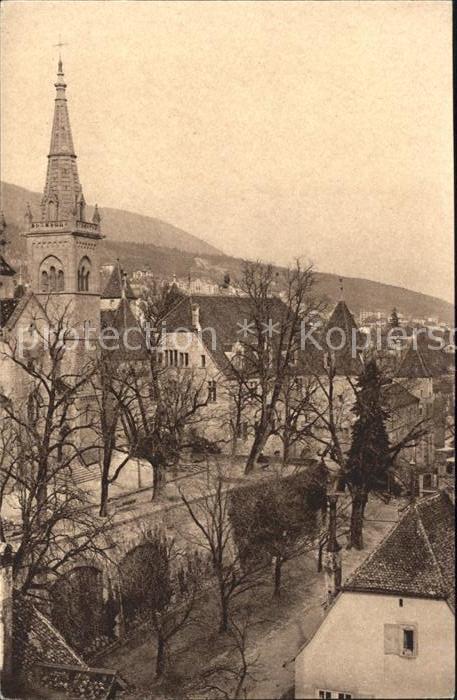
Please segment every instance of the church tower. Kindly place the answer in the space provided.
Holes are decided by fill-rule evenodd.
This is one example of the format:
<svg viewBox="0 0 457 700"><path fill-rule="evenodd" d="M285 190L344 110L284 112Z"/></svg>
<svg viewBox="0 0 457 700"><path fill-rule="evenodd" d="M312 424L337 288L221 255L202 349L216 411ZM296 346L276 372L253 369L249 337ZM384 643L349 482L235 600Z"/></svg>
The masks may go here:
<svg viewBox="0 0 457 700"><path fill-rule="evenodd" d="M97 336L100 328L100 282L99 245L102 238L100 224L101 218L96 204L92 221L86 221L86 204L79 179L76 156L70 126L62 62L59 58L57 75L54 114L45 186L41 203L40 217L36 219L28 205L25 217L29 275L31 282L31 289L41 301L66 314L74 329L93 328ZM95 334L91 330L91 337L95 338Z"/></svg>

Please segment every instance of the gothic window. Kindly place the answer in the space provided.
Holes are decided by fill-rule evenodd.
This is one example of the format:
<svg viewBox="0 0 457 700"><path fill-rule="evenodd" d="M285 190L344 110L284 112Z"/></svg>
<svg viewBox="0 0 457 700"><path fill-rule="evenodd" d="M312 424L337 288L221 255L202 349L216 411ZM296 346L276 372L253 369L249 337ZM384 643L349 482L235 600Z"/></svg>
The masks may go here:
<svg viewBox="0 0 457 700"><path fill-rule="evenodd" d="M78 291L89 291L90 287L90 278L91 264L89 258L85 256L81 260L79 264L78 275Z"/></svg>
<svg viewBox="0 0 457 700"><path fill-rule="evenodd" d="M64 289L64 275L63 270L59 270L57 276L57 291L63 291Z"/></svg>
<svg viewBox="0 0 457 700"><path fill-rule="evenodd" d="M57 286L56 269L54 266L51 266L49 272L49 291L52 292L56 291Z"/></svg>
<svg viewBox="0 0 457 700"><path fill-rule="evenodd" d="M41 271L41 291L47 293L49 290L49 283L48 274L46 270Z"/></svg>
<svg viewBox="0 0 457 700"><path fill-rule="evenodd" d="M58 208L57 201L54 199L50 199L48 203L48 215L47 217L49 221L56 221L58 217L57 215L58 213Z"/></svg>

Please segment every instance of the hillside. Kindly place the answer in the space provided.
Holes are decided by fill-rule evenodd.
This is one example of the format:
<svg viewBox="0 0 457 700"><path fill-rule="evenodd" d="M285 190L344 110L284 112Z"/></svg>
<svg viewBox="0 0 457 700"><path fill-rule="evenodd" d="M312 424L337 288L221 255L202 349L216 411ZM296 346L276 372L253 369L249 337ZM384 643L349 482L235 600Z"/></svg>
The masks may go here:
<svg viewBox="0 0 457 700"><path fill-rule="evenodd" d="M102 211L104 231L109 232L110 241L132 241L140 243L148 243L160 246L175 247L183 251L199 254L220 254L219 250L202 240L170 224L159 219L113 208L103 207ZM18 186L1 182L1 194L2 208L7 222L22 225L26 202L29 202L35 216L39 215L41 195ZM88 221L92 215L92 207L88 207Z"/></svg>
<svg viewBox="0 0 457 700"><path fill-rule="evenodd" d="M128 272L147 267L159 278L171 278L174 273L179 278L185 278L189 275L217 283L222 281L224 273L228 271L234 280L239 276L242 263L240 259L224 255L208 244L172 225L157 219L114 209L101 207L103 231L107 237L102 247L101 262L110 262L118 258ZM394 306L403 314L420 318L435 317L453 324L454 310L452 305L443 300L406 289L358 278L344 278L345 298L353 313L358 316L360 310L381 311L389 313ZM7 234L10 241L9 260L16 265L23 261L25 252L24 241L20 236L26 203L30 202L35 212L39 211L40 195L19 187L4 183L2 187L2 206L8 226ZM335 303L339 296L339 283L337 275L317 272L317 292Z"/></svg>

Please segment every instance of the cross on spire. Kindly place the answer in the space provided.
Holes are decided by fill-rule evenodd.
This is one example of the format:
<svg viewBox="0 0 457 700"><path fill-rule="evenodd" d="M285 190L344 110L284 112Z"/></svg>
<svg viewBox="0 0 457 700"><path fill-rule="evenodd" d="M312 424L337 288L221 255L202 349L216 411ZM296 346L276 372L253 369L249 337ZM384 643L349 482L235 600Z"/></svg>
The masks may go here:
<svg viewBox="0 0 457 700"><path fill-rule="evenodd" d="M60 34L59 35L59 40L57 44L53 45L54 47L58 47L59 49L59 58L58 69L58 73L61 74L63 73L62 65L62 61L61 48L68 45L68 43L64 42L62 42Z"/></svg>

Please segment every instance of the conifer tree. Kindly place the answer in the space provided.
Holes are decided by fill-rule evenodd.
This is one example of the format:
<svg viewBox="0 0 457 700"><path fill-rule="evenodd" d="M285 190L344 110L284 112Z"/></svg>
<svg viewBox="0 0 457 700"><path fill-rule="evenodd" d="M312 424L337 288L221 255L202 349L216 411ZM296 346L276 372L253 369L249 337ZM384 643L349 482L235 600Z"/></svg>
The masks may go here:
<svg viewBox="0 0 457 700"><path fill-rule="evenodd" d="M363 548L363 523L365 507L370 493L382 493L387 491L388 470L391 463L391 454L389 448L389 441L385 425L387 414L382 405L382 376L374 360L369 360L358 379L356 401L353 410L356 416L352 432L352 440L346 463L345 478L351 494L352 504L350 538L348 546L359 549Z"/></svg>
<svg viewBox="0 0 457 700"><path fill-rule="evenodd" d="M394 307L391 313L391 315L389 321L391 327L399 327L400 325L398 313L396 308Z"/></svg>

